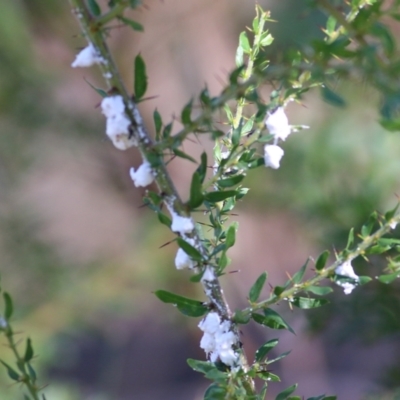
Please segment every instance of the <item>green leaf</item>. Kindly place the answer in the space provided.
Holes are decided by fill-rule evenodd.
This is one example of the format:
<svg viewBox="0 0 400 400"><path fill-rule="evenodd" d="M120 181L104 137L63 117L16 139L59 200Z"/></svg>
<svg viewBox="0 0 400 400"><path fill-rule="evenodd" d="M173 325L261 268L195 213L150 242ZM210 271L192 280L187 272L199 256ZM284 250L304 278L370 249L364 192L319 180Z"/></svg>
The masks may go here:
<svg viewBox="0 0 400 400"><path fill-rule="evenodd" d="M171 228L172 222L170 218L165 214L160 211L160 212L157 213L157 216L160 222L161 223L169 228Z"/></svg>
<svg viewBox="0 0 400 400"><path fill-rule="evenodd" d="M177 242L180 248L181 248L194 260L198 262L200 262L204 259L203 258L201 254L198 250L183 239L181 238L177 238Z"/></svg>
<svg viewBox="0 0 400 400"><path fill-rule="evenodd" d="M108 96L107 92L102 89L98 88L97 88L93 85L85 78L83 78L88 85L94 90L103 98L107 97Z"/></svg>
<svg viewBox="0 0 400 400"><path fill-rule="evenodd" d="M197 163L195 159L189 155L178 149L173 149L173 153L177 156L184 159L188 160L194 163Z"/></svg>
<svg viewBox="0 0 400 400"><path fill-rule="evenodd" d="M244 59L244 53L243 48L239 45L236 51L235 60L236 66L239 67L243 65Z"/></svg>
<svg viewBox="0 0 400 400"><path fill-rule="evenodd" d="M259 314L255 313L251 314L254 321L262 325L267 326L273 329L286 329L290 331L291 333L295 334L294 330L290 327L278 313L273 310L269 308L264 310L264 315Z"/></svg>
<svg viewBox="0 0 400 400"><path fill-rule="evenodd" d="M201 155L201 161L199 166L196 171L198 174L199 175L201 184L203 183L206 176L207 170L207 153L205 152L204 151Z"/></svg>
<svg viewBox="0 0 400 400"><path fill-rule="evenodd" d="M257 279L251 288L249 292L249 301L253 303L257 301L264 286L268 276L266 272L263 272Z"/></svg>
<svg viewBox="0 0 400 400"><path fill-rule="evenodd" d="M272 35L271 34L267 32L263 32L262 36L261 34L260 45L264 47L267 46L271 45L274 39Z"/></svg>
<svg viewBox="0 0 400 400"><path fill-rule="evenodd" d="M24 358L25 362L29 362L33 357L34 353L31 341L30 337L29 339L28 337L27 341L25 353Z"/></svg>
<svg viewBox="0 0 400 400"><path fill-rule="evenodd" d="M246 324L250 321L251 317L251 314L248 312L247 311L245 312L241 310L236 310L233 317L233 321L236 323L241 324Z"/></svg>
<svg viewBox="0 0 400 400"><path fill-rule="evenodd" d="M381 39L381 42L387 56L392 56L396 49L396 43L391 32L390 31L387 26L379 22L375 22L372 27L370 31L371 34Z"/></svg>
<svg viewBox="0 0 400 400"><path fill-rule="evenodd" d="M160 132L161 134L162 122L162 118L160 114L157 109L156 109L153 114L153 118L156 132L156 139L159 140Z"/></svg>
<svg viewBox="0 0 400 400"><path fill-rule="evenodd" d="M241 48L242 48L244 53L249 54L251 51L251 49L248 37L247 38L247 33L244 31L240 33L239 40L239 44Z"/></svg>
<svg viewBox="0 0 400 400"><path fill-rule="evenodd" d="M385 220L388 221L392 219L395 215L399 207L400 203L397 203L397 204L393 209L386 212L385 215Z"/></svg>
<svg viewBox="0 0 400 400"><path fill-rule="evenodd" d="M134 9L141 5L142 1L143 0L129 0L129 2L130 8Z"/></svg>
<svg viewBox="0 0 400 400"><path fill-rule="evenodd" d="M27 364L28 368L28 372L32 382L34 383L37 379L37 375L35 371L31 365L30 363Z"/></svg>
<svg viewBox="0 0 400 400"><path fill-rule="evenodd" d="M254 19L252 23L253 32L256 36L259 31L259 18L258 17L254 18Z"/></svg>
<svg viewBox="0 0 400 400"><path fill-rule="evenodd" d="M186 104L182 111L181 116L181 121L184 125L188 125L191 124L191 115L193 104L193 100L190 100L190 102Z"/></svg>
<svg viewBox="0 0 400 400"><path fill-rule="evenodd" d="M315 267L317 271L321 271L325 266L327 261L330 254L331 253L327 250L326 250L322 253L321 253L316 262Z"/></svg>
<svg viewBox="0 0 400 400"><path fill-rule="evenodd" d="M194 371L206 374L210 371L216 368L214 364L210 362L197 360L193 359L187 359L188 364Z"/></svg>
<svg viewBox="0 0 400 400"><path fill-rule="evenodd" d="M372 278L368 276L359 276L359 280L358 281L359 285L363 285L373 280L372 279Z"/></svg>
<svg viewBox="0 0 400 400"><path fill-rule="evenodd" d="M383 275L380 275L378 278L379 281L385 284L389 284L393 282L396 279L400 277L400 272L397 272L395 273Z"/></svg>
<svg viewBox="0 0 400 400"><path fill-rule="evenodd" d="M237 191L233 190L229 190L225 191L218 191L210 192L205 195L205 199L210 202L213 203L219 202L227 199L231 197L235 197L237 195Z"/></svg>
<svg viewBox="0 0 400 400"><path fill-rule="evenodd" d="M188 204L188 205L192 211L193 210L202 205L204 198L204 196L202 192L202 185L201 178L198 172L194 172L191 183L190 190L190 198Z"/></svg>
<svg viewBox="0 0 400 400"><path fill-rule="evenodd" d="M328 20L327 18L326 29L327 32L330 36L335 30L337 21L336 20L333 16L329 16Z"/></svg>
<svg viewBox="0 0 400 400"><path fill-rule="evenodd" d="M238 184L243 180L244 176L245 175L238 175L223 179L222 179L217 182L218 186L225 188L237 185Z"/></svg>
<svg viewBox="0 0 400 400"><path fill-rule="evenodd" d="M301 282L304 276L308 262L309 262L309 257L303 266L302 266L300 270L295 273L291 279L294 284L297 284Z"/></svg>
<svg viewBox="0 0 400 400"><path fill-rule="evenodd" d="M319 396L306 399L308 400L323 400L325 399L325 395L323 395Z"/></svg>
<svg viewBox="0 0 400 400"><path fill-rule="evenodd" d="M88 7L92 15L97 16L101 15L101 9L97 3L96 0L88 0Z"/></svg>
<svg viewBox="0 0 400 400"><path fill-rule="evenodd" d="M294 384L286 389L280 393L279 393L275 399L276 400L286 400L290 395L291 394L295 391L298 385L296 384Z"/></svg>
<svg viewBox="0 0 400 400"><path fill-rule="evenodd" d="M264 157L260 157L248 163L247 167L250 169L253 169L258 167L266 165L265 164L265 162Z"/></svg>
<svg viewBox="0 0 400 400"><path fill-rule="evenodd" d="M330 287L312 286L309 286L304 289L304 290L320 296L323 296L333 292L333 289Z"/></svg>
<svg viewBox="0 0 400 400"><path fill-rule="evenodd" d="M144 30L144 26L139 23L133 20L121 16L117 18L122 21L124 24L129 26L135 31L143 32Z"/></svg>
<svg viewBox="0 0 400 400"><path fill-rule="evenodd" d="M13 305L11 296L6 292L4 292L3 295L4 300L5 304L5 308L4 315L6 320L8 321L11 317L13 313Z"/></svg>
<svg viewBox="0 0 400 400"><path fill-rule="evenodd" d="M204 400L226 400L226 395L227 393L226 388L222 387L216 383L212 383L207 389L204 395Z"/></svg>
<svg viewBox="0 0 400 400"><path fill-rule="evenodd" d="M278 339L272 339L262 345L256 352L255 355L255 361L257 362L261 362L265 357L268 353L270 351L278 344Z"/></svg>
<svg viewBox="0 0 400 400"><path fill-rule="evenodd" d="M226 249L230 248L230 247L234 246L236 238L236 232L238 228L238 224L239 223L235 222L231 224L226 232L226 237L225 241Z"/></svg>
<svg viewBox="0 0 400 400"><path fill-rule="evenodd" d="M308 309L320 307L330 302L326 299L320 299L301 297L294 297L291 303L298 307L302 309Z"/></svg>
<svg viewBox="0 0 400 400"><path fill-rule="evenodd" d="M138 101L142 98L145 93L147 89L147 83L146 66L144 61L140 54L138 54L135 59L135 64L134 62L135 67L134 86L134 92L136 101Z"/></svg>
<svg viewBox="0 0 400 400"><path fill-rule="evenodd" d="M196 300L189 299L185 297L163 290L156 290L155 295L163 302L172 304L177 307L180 312L187 316L194 317L200 317L204 315L208 312L208 308L201 302Z"/></svg>
<svg viewBox="0 0 400 400"><path fill-rule="evenodd" d="M11 367L6 363L4 361L0 360L0 362L4 365L7 370L8 375L11 379L15 381L19 381L20 377L20 375Z"/></svg>
<svg viewBox="0 0 400 400"><path fill-rule="evenodd" d="M328 103L334 106L339 107L345 107L346 104L344 100L338 94L333 91L326 85L325 85L321 87L321 94L323 99Z"/></svg>
<svg viewBox="0 0 400 400"><path fill-rule="evenodd" d="M172 122L168 124L164 127L163 134L164 135L162 135L164 139L169 138L172 130L173 122Z"/></svg>

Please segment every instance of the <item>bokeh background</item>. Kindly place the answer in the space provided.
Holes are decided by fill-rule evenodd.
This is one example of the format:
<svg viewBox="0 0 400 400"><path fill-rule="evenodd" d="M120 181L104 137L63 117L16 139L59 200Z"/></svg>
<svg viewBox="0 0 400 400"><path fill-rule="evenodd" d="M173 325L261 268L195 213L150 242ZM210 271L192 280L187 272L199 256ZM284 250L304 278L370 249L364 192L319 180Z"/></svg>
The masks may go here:
<svg viewBox="0 0 400 400"><path fill-rule="evenodd" d="M173 308L158 301L152 292L158 289L172 290L191 297L204 298L198 285L187 282L190 275L174 270L175 244L159 248L173 237L149 209L141 207L143 190L134 189L127 170L141 163L136 150L122 152L113 148L104 135L104 119L98 108L100 97L84 80L102 88L101 75L94 69L70 69L75 53L85 45L67 1L16 0L0 2L0 269L3 288L11 293L16 305L14 329L32 338L37 355L35 364L49 400L198 400L208 383L186 365L186 358L205 358L198 345L201 335L195 319L184 318ZM246 181L251 193L238 208L239 231L237 244L231 252L231 272L223 278L224 289L233 309L246 305L247 290L261 272L268 271L271 285L280 284L310 256L316 257L322 249L343 248L349 227L359 227L373 210L384 211L396 205L396 193L400 193L400 135L383 131L377 122L379 98L366 84L339 82L337 88L349 104L342 110L323 103L318 93L309 93L301 104L291 104L287 109L291 124L309 124L311 129L292 135L284 144L285 156L279 171L261 168L249 174ZM293 353L272 367L282 378L282 384L271 384L271 395L298 381L300 395L337 394L339 399L394 399L400 384L400 286L372 282L346 297L338 287L330 297L331 305L312 312L291 311L283 304L277 307L298 333L278 332L251 325L244 327L242 340L250 356L265 340L281 337L275 355L291 349ZM145 26L144 34L117 27L111 31L110 43L128 87L132 87L134 56L140 51L146 62L149 76L148 95L157 97L140 105L147 125L152 130L152 113L156 107L167 122L180 113L181 107L207 84L212 95L220 92L228 72L233 69L238 35L254 19L254 1L233 0L147 0L131 16ZM320 34L325 20L323 14L308 11L303 0L265 1L258 1L278 22L269 25L276 40L268 52L273 61L288 47L302 45ZM181 194L185 199L193 165L177 159L168 166ZM0 375L0 400L23 399L21 388L12 385L4 370ZM357 272L377 274L384 267L384 259L355 263ZM187 143L184 150L196 156L206 149L211 155L212 142ZM8 348L0 346L0 359L11 360Z"/></svg>

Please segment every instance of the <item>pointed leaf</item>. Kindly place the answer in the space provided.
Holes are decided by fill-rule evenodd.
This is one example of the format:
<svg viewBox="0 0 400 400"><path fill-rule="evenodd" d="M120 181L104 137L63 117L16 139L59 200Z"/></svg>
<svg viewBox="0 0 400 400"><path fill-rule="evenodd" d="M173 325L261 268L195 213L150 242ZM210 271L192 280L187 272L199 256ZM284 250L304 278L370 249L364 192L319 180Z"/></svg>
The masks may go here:
<svg viewBox="0 0 400 400"><path fill-rule="evenodd" d="M121 16L117 18L120 20L126 25L130 26L133 30L141 32L145 31L144 30L144 26L139 23L133 20Z"/></svg>
<svg viewBox="0 0 400 400"><path fill-rule="evenodd" d="M295 334L294 330L290 327L278 313L273 310L268 308L269 309L264 310L264 315L253 313L252 316L255 322L259 323L259 324L267 326L273 329L286 329L290 331L291 333Z"/></svg>
<svg viewBox="0 0 400 400"><path fill-rule="evenodd" d="M226 237L225 241L226 249L230 248L230 247L234 246L236 238L236 232L238 228L238 223L236 222L234 222L228 229L226 232Z"/></svg>
<svg viewBox="0 0 400 400"><path fill-rule="evenodd" d="M303 266L302 266L300 270L293 275L292 280L293 283L297 284L301 282L304 276L308 262L309 262L309 257Z"/></svg>
<svg viewBox="0 0 400 400"><path fill-rule="evenodd" d="M160 211L161 212L157 212L157 216L160 222L161 223L169 228L171 228L172 222L170 218L167 215Z"/></svg>
<svg viewBox="0 0 400 400"><path fill-rule="evenodd" d="M10 295L6 292L4 292L3 295L4 300L5 304L5 308L4 315L6 320L8 321L11 317L13 313L13 303Z"/></svg>
<svg viewBox="0 0 400 400"><path fill-rule="evenodd" d="M204 200L204 196L202 192L202 185L201 178L198 172L194 172L191 183L190 190L190 198L188 204L188 205L192 211L193 210L198 207L201 206Z"/></svg>
<svg viewBox="0 0 400 400"><path fill-rule="evenodd" d="M157 109L156 109L153 114L153 118L155 127L156 135L156 139L159 140L160 132L161 134L162 122L162 118L160 114Z"/></svg>
<svg viewBox="0 0 400 400"><path fill-rule="evenodd" d="M31 341L30 337L29 339L28 337L26 347L25 354L24 358L25 362L29 362L33 357L34 353Z"/></svg>
<svg viewBox="0 0 400 400"><path fill-rule="evenodd" d="M99 6L96 1L97 0L88 0L88 7L90 11L94 16L98 16L101 15L101 10Z"/></svg>
<svg viewBox="0 0 400 400"><path fill-rule="evenodd" d="M286 400L290 395L291 394L296 390L297 386L297 384L294 384L286 389L280 393L279 393L275 399L276 400Z"/></svg>
<svg viewBox="0 0 400 400"><path fill-rule="evenodd" d="M201 155L201 162L199 166L196 171L199 175L201 184L203 183L206 175L207 169L207 153L205 152L204 151Z"/></svg>
<svg viewBox="0 0 400 400"><path fill-rule="evenodd" d="M207 389L204 395L204 400L226 400L227 390L223 387L215 383L212 383Z"/></svg>
<svg viewBox="0 0 400 400"><path fill-rule="evenodd" d="M205 195L205 199L208 201L213 203L222 201L235 196L237 195L237 191L233 190L229 190L225 191L218 191L210 192Z"/></svg>
<svg viewBox="0 0 400 400"><path fill-rule="evenodd" d="M7 370L7 373L10 378L15 381L19 381L20 377L20 375L11 367L6 363L4 361L0 360L0 362L4 365Z"/></svg>
<svg viewBox="0 0 400 400"><path fill-rule="evenodd" d="M331 287L312 286L309 286L304 289L304 290L320 296L326 295L334 291L333 290Z"/></svg>
<svg viewBox="0 0 400 400"><path fill-rule="evenodd" d="M201 254L198 250L183 239L181 238L177 238L177 242L180 248L181 248L194 260L200 262L204 259L203 258Z"/></svg>
<svg viewBox="0 0 400 400"><path fill-rule="evenodd" d="M181 120L184 125L188 125L191 124L191 115L193 104L193 100L189 100L191 101L187 104L185 106L182 111L181 116Z"/></svg>
<svg viewBox="0 0 400 400"><path fill-rule="evenodd" d="M257 279L256 281L251 288L249 292L249 301L253 303L257 301L267 279L267 273L263 272Z"/></svg>
<svg viewBox="0 0 400 400"><path fill-rule="evenodd" d="M330 253L328 250L326 250L322 253L321 253L316 262L315 267L317 271L321 271L325 266Z"/></svg>
<svg viewBox="0 0 400 400"><path fill-rule="evenodd" d="M273 359L269 360L267 360L266 364L271 364L284 358L292 352L290 351L286 351L288 352L285 352L281 354L277 357Z"/></svg>
<svg viewBox="0 0 400 400"><path fill-rule="evenodd" d="M155 295L163 302L172 304L177 307L180 312L187 316L194 317L200 317L204 315L208 312L208 308L202 302L194 300L163 290L156 290Z"/></svg>
<svg viewBox="0 0 400 400"><path fill-rule="evenodd" d="M378 278L379 281L385 284L389 284L393 282L396 279L400 277L400 272L398 272L394 273L385 275L380 275Z"/></svg>
<svg viewBox="0 0 400 400"><path fill-rule="evenodd" d="M255 361L257 362L261 362L265 357L268 353L270 351L278 344L278 339L272 339L262 345L256 352L255 355Z"/></svg>
<svg viewBox="0 0 400 400"><path fill-rule="evenodd" d="M320 307L330 302L326 299L320 299L301 297L294 297L291 303L298 307L302 309L308 309Z"/></svg>
<svg viewBox="0 0 400 400"><path fill-rule="evenodd" d="M31 365L30 363L27 364L28 368L28 372L32 382L34 383L36 381L37 377L37 375L35 371Z"/></svg>
<svg viewBox="0 0 400 400"><path fill-rule="evenodd" d="M346 104L344 100L336 93L327 86L325 85L321 87L321 94L323 99L328 103L334 106L339 107L345 107Z"/></svg>
<svg viewBox="0 0 400 400"><path fill-rule="evenodd" d="M178 149L173 149L173 153L177 156L181 158L186 159L194 163L197 163L195 159L189 155Z"/></svg>
<svg viewBox="0 0 400 400"><path fill-rule="evenodd" d="M346 248L347 249L348 249L353 245L354 241L354 228L351 228L351 230L349 232Z"/></svg>
<svg viewBox="0 0 400 400"><path fill-rule="evenodd" d="M219 180L218 181L217 183L219 187L224 188L225 188L237 185L238 184L243 180L244 176L245 175L237 175L235 176Z"/></svg>
<svg viewBox="0 0 400 400"><path fill-rule="evenodd" d="M134 92L136 101L140 100L143 96L145 93L147 89L147 83L146 66L144 61L140 54L138 54L135 59L135 67L134 88Z"/></svg>

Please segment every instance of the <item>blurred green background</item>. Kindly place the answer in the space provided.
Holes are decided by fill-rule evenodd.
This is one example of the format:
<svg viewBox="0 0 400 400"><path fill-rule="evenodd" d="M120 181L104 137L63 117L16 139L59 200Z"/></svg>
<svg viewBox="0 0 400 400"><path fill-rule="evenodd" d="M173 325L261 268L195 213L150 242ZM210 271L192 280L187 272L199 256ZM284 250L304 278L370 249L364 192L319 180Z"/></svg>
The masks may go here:
<svg viewBox="0 0 400 400"><path fill-rule="evenodd" d="M0 243L2 287L13 295L16 306L14 329L32 338L37 356L35 364L49 400L200 399L207 383L186 366L186 358L205 358L198 346L201 335L196 320L184 318L172 308L157 301L152 292L158 289L172 290L192 297L203 298L199 286L188 282L188 274L174 270L175 243L159 249L173 237L148 209L141 207L143 190L134 189L128 173L130 166L139 166L140 158L136 151L119 152L105 138L103 117L98 109L99 97L84 80L102 87L101 77L95 69L70 69L75 53L85 45L67 1L17 0L0 4ZM292 135L283 145L286 154L278 171L262 168L251 173L246 180L251 193L238 208L240 227L237 246L231 251L232 266L222 285L233 308L244 306L248 289L261 272L268 270L272 286L283 282L287 273L297 270L309 255L316 257L322 249L344 246L349 228L359 227L373 210L384 211L395 205L400 188L400 135L383 131L377 122L379 98L366 84L339 82L337 88L349 105L344 109L336 109L322 102L317 92L308 94L302 104L291 104L287 111L292 124L308 124L312 129ZM263 341L281 336L278 353L292 349L292 354L274 367L284 382L271 387L271 393L299 381L298 393L307 396L335 392L339 399L393 399L400 384L400 284L388 286L373 282L347 297L338 287L331 297L332 304L314 312L290 311L282 304L278 308L296 329L297 335L267 331L255 326L243 328L243 342L250 356ZM228 72L233 68L238 35L254 17L254 3L235 0L204 1L147 0L132 16L146 27L143 34L116 27L111 33L111 45L128 86L132 84L132 58L140 51L146 61L149 78L148 96L158 96L140 107L149 128L154 107L168 120L207 83L211 93L218 93ZM307 12L304 1L259 1L279 23L270 23L276 40L269 53L274 61L287 46L298 46L319 35L325 19L319 12ZM183 198L187 196L191 165L177 160L169 168ZM11 384L4 370L0 375L0 400L23 399L21 388ZM379 258L355 264L357 272L378 274L385 262ZM211 155L212 142L185 144L185 151L198 156L205 148ZM0 359L11 361L7 347L1 346Z"/></svg>

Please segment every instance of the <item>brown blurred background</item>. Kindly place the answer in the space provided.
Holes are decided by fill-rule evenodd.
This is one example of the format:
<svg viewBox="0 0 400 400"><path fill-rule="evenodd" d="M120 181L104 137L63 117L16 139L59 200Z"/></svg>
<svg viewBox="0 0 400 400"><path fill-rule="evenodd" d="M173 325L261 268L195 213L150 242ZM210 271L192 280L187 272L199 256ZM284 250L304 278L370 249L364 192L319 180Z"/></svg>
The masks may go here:
<svg viewBox="0 0 400 400"><path fill-rule="evenodd" d="M205 359L199 345L198 320L185 318L172 307L159 302L152 292L160 288L203 299L200 286L188 282L189 274L174 270L175 244L158 249L173 237L150 210L141 207L143 190L133 188L128 169L141 163L136 150L122 152L113 148L104 135L104 119L97 106L101 98L84 80L103 88L101 77L96 69L70 69L76 51L85 45L66 1L15 0L0 3L0 245L2 286L13 295L16 305L15 328L33 339L40 382L49 383L46 393L48 400L199 400L208 383L186 365L186 358ZM373 209L384 211L395 204L400 182L400 136L382 131L377 122L378 97L367 85L339 83L337 88L348 101L347 109L336 109L322 102L317 92L307 95L302 105L291 104L287 111L292 124L310 124L311 129L291 136L284 144L285 156L280 170L260 169L250 173L245 183L252 190L238 209L240 227L237 245L231 251L232 265L222 282L233 309L244 306L249 288L260 273L268 270L271 285L280 284L310 256L316 257L322 249L345 244L349 227L359 227ZM277 309L296 330L297 335L268 330L253 325L244 327L242 340L250 358L260 344L274 337L282 338L274 355L292 349L292 354L272 367L282 378L282 384L271 384L270 398L281 389L298 381L300 395L338 394L338 399L393 399L400 384L400 310L399 283L389 287L373 282L348 297L338 287L330 298L332 304L314 312L291 311L282 303ZM133 58L140 51L146 63L149 80L148 96L157 96L140 107L150 131L156 106L167 123L206 83L212 95L219 93L229 71L233 70L238 34L252 23L255 2L234 0L144 0L144 5L130 15L145 26L144 34L117 27L111 31L111 46L128 86L132 88ZM306 10L305 2L296 0L258 2L279 22L269 24L276 40L268 53L273 61L288 47L301 46L319 35L325 16ZM169 167L182 197L186 198L193 165L176 159ZM22 390L11 384L4 370L0 375L0 400L22 399ZM355 263L357 272L377 274L385 264L378 257L369 263ZM205 138L200 144L188 142L184 150L197 157L205 148L211 156L212 143ZM0 358L10 360L8 349L0 346Z"/></svg>

